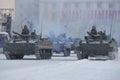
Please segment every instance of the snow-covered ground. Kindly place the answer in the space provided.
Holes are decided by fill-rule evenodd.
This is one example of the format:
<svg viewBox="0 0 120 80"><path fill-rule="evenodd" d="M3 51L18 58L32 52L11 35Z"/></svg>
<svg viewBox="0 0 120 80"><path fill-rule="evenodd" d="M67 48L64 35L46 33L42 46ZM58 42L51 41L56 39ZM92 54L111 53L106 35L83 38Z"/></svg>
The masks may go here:
<svg viewBox="0 0 120 80"><path fill-rule="evenodd" d="M85 59L81 60L77 60L77 58L75 54L73 54L69 57L64 57L61 55L56 55L50 60L35 60L35 56L25 56L23 60L6 60L5 56L2 54L0 54L0 80L120 80L120 55L118 57L116 60L89 60ZM120 50L119 53L120 54Z"/></svg>

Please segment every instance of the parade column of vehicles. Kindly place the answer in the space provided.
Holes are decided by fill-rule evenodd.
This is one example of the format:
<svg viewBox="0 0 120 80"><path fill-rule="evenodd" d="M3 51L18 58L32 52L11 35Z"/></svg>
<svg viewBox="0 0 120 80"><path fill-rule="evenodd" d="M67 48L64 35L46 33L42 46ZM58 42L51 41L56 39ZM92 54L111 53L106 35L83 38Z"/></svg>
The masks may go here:
<svg viewBox="0 0 120 80"><path fill-rule="evenodd" d="M16 32L13 31L14 34L17 34L17 36L13 36L15 37L10 39L12 40L9 40L9 41L5 43L3 50L4 50L4 53L7 59L21 59L25 56L23 55L36 55L36 59L51 59L53 52L53 44L49 39L41 38L40 34L39 36L34 34L35 35L28 35L29 32L26 34L20 34ZM107 58L105 59L111 59L111 60L116 58L116 53L118 52L117 43L115 39L111 38L111 36L106 35L105 30L103 33L102 31L98 32L96 30L95 26L93 26L91 32L87 32L88 34L88 36L85 36L85 40L81 40L78 44L78 46L76 46L75 51L75 52L77 55L78 60L90 57L95 57L102 56ZM64 46L65 51L64 56L69 56L70 54L70 49L68 49L65 47ZM25 31L21 32L23 33Z"/></svg>

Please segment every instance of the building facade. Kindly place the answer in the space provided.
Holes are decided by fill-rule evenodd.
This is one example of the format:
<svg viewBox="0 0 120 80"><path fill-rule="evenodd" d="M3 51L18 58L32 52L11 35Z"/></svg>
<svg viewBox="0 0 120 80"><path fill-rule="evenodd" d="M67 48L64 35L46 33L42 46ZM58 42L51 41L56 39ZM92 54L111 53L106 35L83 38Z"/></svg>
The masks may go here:
<svg viewBox="0 0 120 80"><path fill-rule="evenodd" d="M13 23L14 22L15 14L15 7L14 9L15 3L14 2L16 1L13 0L0 0L0 31L7 31L7 29L11 29L13 25L8 26L6 25L2 25L2 23L6 23L7 21L7 17L9 14L12 18L11 22Z"/></svg>
<svg viewBox="0 0 120 80"><path fill-rule="evenodd" d="M108 32L110 32L111 25L112 26L117 28L112 28L114 29L118 28L118 25L120 25L118 22L120 21L120 1L118 0L85 0L52 0L40 0L40 6L39 10L40 16L40 22L42 25L43 23L45 27L50 27L50 23L54 25L51 25L51 28L56 28L55 31L56 31L58 27L56 26L61 26L63 30L61 31L65 32L69 32L66 34L71 35L77 37L81 34L81 35L85 34L86 31L89 30L90 27L94 25L100 29L104 29ZM46 34L48 32L47 30ZM62 31L65 30L67 31ZM55 29L51 29L53 30ZM54 26L56 27L53 27ZM84 29L85 28L87 29Z"/></svg>

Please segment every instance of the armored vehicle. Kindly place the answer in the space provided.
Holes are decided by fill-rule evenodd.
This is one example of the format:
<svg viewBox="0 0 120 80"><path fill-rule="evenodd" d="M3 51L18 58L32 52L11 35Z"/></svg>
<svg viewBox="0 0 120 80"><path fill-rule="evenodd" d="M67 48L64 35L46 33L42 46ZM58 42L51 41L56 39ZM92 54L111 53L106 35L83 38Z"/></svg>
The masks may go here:
<svg viewBox="0 0 120 80"><path fill-rule="evenodd" d="M63 52L63 56L68 57L66 56L70 56L71 47L71 43L67 42L63 42L57 41L59 42L53 42L53 51L57 53L59 53Z"/></svg>
<svg viewBox="0 0 120 80"><path fill-rule="evenodd" d="M54 33L51 33L49 37L49 38L53 43L53 52L55 52L57 54L63 53L63 56L68 57L66 56L70 56L71 50L72 45L73 43L71 39L72 38L68 38L65 33L60 34L56 37Z"/></svg>
<svg viewBox="0 0 120 80"><path fill-rule="evenodd" d="M95 35L90 32L86 32L88 33L88 36L85 36L85 40L83 40L78 44L80 45L76 47L76 51L78 60L81 59L82 59L86 58L91 57L95 59L109 59L111 60L116 58L116 53L118 52L117 43L115 40L116 39L111 38L110 36L106 35L105 30L104 32L102 31L98 32L97 31L97 35L96 33Z"/></svg>
<svg viewBox="0 0 120 80"><path fill-rule="evenodd" d="M16 34L12 39L5 44L3 49L4 51L4 53L7 59L21 59L25 56L23 55L36 55L36 59L50 59L52 55L52 42L47 39L41 38L38 36L37 35L34 37L30 35L22 35L16 32L12 32L15 34Z"/></svg>

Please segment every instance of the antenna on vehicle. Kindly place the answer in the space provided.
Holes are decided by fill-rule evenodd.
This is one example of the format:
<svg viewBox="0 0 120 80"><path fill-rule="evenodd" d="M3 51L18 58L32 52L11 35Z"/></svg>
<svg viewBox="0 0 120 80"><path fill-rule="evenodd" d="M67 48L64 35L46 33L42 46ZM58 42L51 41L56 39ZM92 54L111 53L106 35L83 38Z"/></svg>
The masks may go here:
<svg viewBox="0 0 120 80"><path fill-rule="evenodd" d="M40 40L42 37L42 25L41 23L41 27L40 36Z"/></svg>
<svg viewBox="0 0 120 80"><path fill-rule="evenodd" d="M89 25L89 33L91 29L91 28Z"/></svg>
<svg viewBox="0 0 120 80"><path fill-rule="evenodd" d="M111 33L112 31L112 25L111 23L110 30L110 37L112 37Z"/></svg>
<svg viewBox="0 0 120 80"><path fill-rule="evenodd" d="M111 21L110 32L110 37L112 37L112 28L113 24L112 26L113 20L113 15Z"/></svg>

